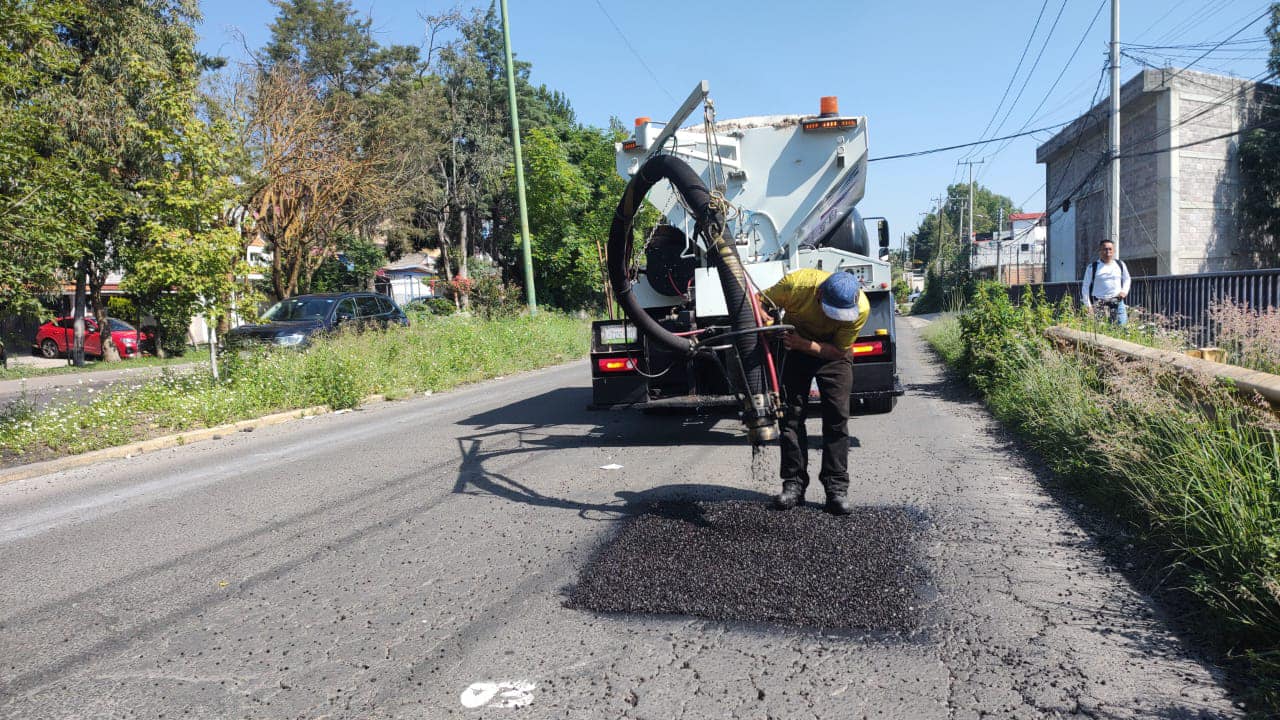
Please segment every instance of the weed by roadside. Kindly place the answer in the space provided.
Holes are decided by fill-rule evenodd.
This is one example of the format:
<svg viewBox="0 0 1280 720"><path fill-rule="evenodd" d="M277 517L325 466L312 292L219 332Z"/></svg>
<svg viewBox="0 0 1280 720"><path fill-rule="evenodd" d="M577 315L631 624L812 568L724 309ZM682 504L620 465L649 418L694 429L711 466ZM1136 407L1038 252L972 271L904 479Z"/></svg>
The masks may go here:
<svg viewBox="0 0 1280 720"><path fill-rule="evenodd" d="M937 318L931 322L920 331L922 335L939 353L948 365L955 365L959 362L964 351L964 347L957 315L945 315Z"/></svg>
<svg viewBox="0 0 1280 720"><path fill-rule="evenodd" d="M1228 352L1228 361L1241 366L1267 373L1280 374L1280 308L1272 308L1261 311L1228 301L1211 303L1209 311L1210 321L1217 325L1219 344Z"/></svg>

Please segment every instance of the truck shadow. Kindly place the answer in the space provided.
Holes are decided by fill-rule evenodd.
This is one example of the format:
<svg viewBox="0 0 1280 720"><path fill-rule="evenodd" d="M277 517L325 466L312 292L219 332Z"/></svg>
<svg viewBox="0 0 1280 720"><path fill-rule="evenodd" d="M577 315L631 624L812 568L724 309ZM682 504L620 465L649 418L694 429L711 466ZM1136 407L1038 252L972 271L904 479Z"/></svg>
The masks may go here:
<svg viewBox="0 0 1280 720"><path fill-rule="evenodd" d="M590 388L561 388L462 419L456 424L475 428L477 432L457 437L460 461L453 494L489 494L512 502L577 511L585 519L616 520L648 512L666 513L665 509L693 501L768 500L769 494L725 486L695 483L673 483L638 492L619 490L612 502L586 502L549 495L516 478L487 468L496 459L563 449L692 446L740 446L747 452L747 441L733 415L662 414L657 416L636 411L595 411L586 409L591 397ZM701 518L682 517L699 523Z"/></svg>

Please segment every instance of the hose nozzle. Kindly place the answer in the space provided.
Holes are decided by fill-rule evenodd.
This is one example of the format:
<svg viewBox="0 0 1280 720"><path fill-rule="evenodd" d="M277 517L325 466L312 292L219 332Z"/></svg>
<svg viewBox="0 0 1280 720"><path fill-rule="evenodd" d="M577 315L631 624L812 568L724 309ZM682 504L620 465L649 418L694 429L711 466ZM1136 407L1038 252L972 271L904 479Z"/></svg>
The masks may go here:
<svg viewBox="0 0 1280 720"><path fill-rule="evenodd" d="M749 397L750 406L744 409L743 421L747 429L750 443L754 445L761 445L776 440L779 435L777 420L777 415L768 396L761 394L757 394Z"/></svg>

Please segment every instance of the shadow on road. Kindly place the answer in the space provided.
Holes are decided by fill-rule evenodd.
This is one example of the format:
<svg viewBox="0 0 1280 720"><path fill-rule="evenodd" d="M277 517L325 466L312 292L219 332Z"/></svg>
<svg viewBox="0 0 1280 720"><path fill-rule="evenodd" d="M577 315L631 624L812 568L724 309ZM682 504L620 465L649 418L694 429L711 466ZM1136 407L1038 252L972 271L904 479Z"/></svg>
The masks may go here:
<svg viewBox="0 0 1280 720"><path fill-rule="evenodd" d="M577 511L582 518L614 520L649 512L665 513L665 509L694 501L765 500L770 496L759 492L699 483L668 484L640 492L616 491L616 500L605 503L583 502L545 494L512 477L486 468L486 464L497 458L561 449L690 446L747 446L746 438L735 426L723 424L724 415L647 414L636 411L593 411L586 409L591 397L590 388L562 388L462 419L456 424L478 428L476 433L458 437L460 463L454 494L490 494L512 502Z"/></svg>

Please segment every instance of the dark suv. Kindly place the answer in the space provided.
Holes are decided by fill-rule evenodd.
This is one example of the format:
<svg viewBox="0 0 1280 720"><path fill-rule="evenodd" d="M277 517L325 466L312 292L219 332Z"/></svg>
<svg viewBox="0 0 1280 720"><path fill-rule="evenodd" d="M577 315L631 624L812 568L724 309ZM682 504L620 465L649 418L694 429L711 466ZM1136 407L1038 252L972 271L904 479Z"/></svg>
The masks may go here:
<svg viewBox="0 0 1280 720"><path fill-rule="evenodd" d="M334 331L340 328L386 328L394 325L405 326L409 324L408 318L391 298L376 293L357 292L353 293L327 293L296 296L276 303L263 316L264 324L240 326L229 331L225 339L227 346L236 346L254 342L286 346L305 345L316 333Z"/></svg>

